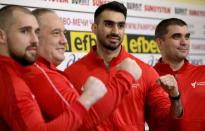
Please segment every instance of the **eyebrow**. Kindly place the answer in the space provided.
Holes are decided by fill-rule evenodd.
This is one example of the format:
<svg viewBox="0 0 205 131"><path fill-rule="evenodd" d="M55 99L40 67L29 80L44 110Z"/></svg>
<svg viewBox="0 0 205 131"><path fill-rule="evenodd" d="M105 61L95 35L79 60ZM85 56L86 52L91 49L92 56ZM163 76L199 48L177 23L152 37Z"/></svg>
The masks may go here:
<svg viewBox="0 0 205 131"><path fill-rule="evenodd" d="M63 29L63 30L59 28L55 28L51 30L51 32L55 32L56 31L61 32L65 32L66 30L67 29Z"/></svg>
<svg viewBox="0 0 205 131"><path fill-rule="evenodd" d="M174 33L170 36L180 35L181 37L182 33ZM185 36L190 36L190 33L186 33Z"/></svg>
<svg viewBox="0 0 205 131"><path fill-rule="evenodd" d="M30 26L22 26L18 28L21 29L29 29L29 30L33 28Z"/></svg>
<svg viewBox="0 0 205 131"><path fill-rule="evenodd" d="M105 23L110 23L121 24L125 24L125 21L116 22L111 20L104 20Z"/></svg>
<svg viewBox="0 0 205 131"><path fill-rule="evenodd" d="M54 29L51 30L53 31L60 31L62 30L58 28L54 28Z"/></svg>
<svg viewBox="0 0 205 131"><path fill-rule="evenodd" d="M29 26L25 26L19 27L19 30L23 30L24 29L28 30L32 30L33 27L28 25ZM39 31L41 29L39 27L35 29L35 31Z"/></svg>

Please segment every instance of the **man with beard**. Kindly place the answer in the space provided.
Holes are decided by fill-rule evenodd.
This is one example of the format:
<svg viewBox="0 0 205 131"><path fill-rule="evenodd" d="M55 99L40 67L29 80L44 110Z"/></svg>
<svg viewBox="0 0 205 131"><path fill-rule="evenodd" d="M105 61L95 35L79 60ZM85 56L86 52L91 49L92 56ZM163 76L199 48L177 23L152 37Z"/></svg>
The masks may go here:
<svg viewBox="0 0 205 131"><path fill-rule="evenodd" d="M107 90L104 85L101 81L94 77L89 78L84 85L85 90L76 102L64 109L64 112L63 112L48 122L42 116L41 111L35 98L35 97L27 85L22 78L22 73L25 69L25 66L31 65L35 62L37 50L38 42L38 38L39 26L37 21L35 17L29 10L23 7L15 5L9 5L0 9L0 120L0 131L8 130L23 131L25 130L30 131L36 130L34 131L52 131L56 130L63 131L68 131L76 130L82 123L82 118L87 114L87 110L97 101L104 96Z"/></svg>
<svg viewBox="0 0 205 131"><path fill-rule="evenodd" d="M144 124L146 119L150 127L150 130L154 130L156 126L160 123L165 122L170 116L175 117L180 117L182 113L182 108L180 99L173 101L169 101L168 94L172 99L180 97L180 96L176 82L173 76L169 75L163 76L158 79L158 75L156 71L150 66L141 61L128 53L123 49L121 45L123 38L125 27L125 23L127 12L126 6L118 2L114 1L100 6L96 10L94 16L94 23L92 26L92 30L95 34L97 38L97 43L88 54L72 65L65 70L65 73L74 86L81 95L82 91L82 85L85 80L91 75L95 76L101 80L105 83L110 80L110 78L117 73L115 69L117 65L127 57L131 58L135 60L142 70L142 74L139 80L132 84L132 88L119 106L110 117L98 126L98 130L126 131L144 131L145 126ZM163 86L163 90L156 82L157 78L159 83Z"/></svg>
<svg viewBox="0 0 205 131"><path fill-rule="evenodd" d="M166 125L167 130L174 131L203 131L205 122L205 108L204 104L205 96L205 65L193 65L188 62L187 57L189 52L190 44L190 33L188 29L188 25L182 20L177 18L171 18L167 19L161 21L157 26L155 32L155 38L161 52L161 57L158 62L154 67L160 75L170 74L175 76L179 86L179 89L182 95L182 101L184 108L183 118L178 120L173 120ZM172 100L176 101L177 99Z"/></svg>
<svg viewBox="0 0 205 131"><path fill-rule="evenodd" d="M38 56L37 60L34 65L30 66L27 70L23 76L23 78L29 86L34 95L38 102L43 113L47 120L51 120L60 114L70 105L76 102L79 95L76 90L70 82L64 75L63 72L59 71L56 67L64 60L64 53L67 42L64 34L65 32L65 28L62 20L57 15L54 11L48 9L40 8L32 11L36 17L38 21L40 29L39 36L39 41ZM131 86L130 86L133 82L139 78L141 74L141 70L134 60L127 58L115 69L120 71L105 85L109 88L106 95L89 110L88 114L84 117L82 126L79 128L82 130L95 128L95 126L107 117L116 107L120 103L122 98L126 95ZM95 94L90 94L91 96L99 93L97 90L97 86ZM86 87L82 85L84 92ZM46 21L50 21L49 23Z"/></svg>

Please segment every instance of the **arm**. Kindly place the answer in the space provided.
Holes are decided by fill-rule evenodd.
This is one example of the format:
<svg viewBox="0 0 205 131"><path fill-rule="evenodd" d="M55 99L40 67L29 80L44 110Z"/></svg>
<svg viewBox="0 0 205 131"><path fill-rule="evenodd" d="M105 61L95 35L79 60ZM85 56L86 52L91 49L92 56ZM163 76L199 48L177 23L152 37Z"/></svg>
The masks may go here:
<svg viewBox="0 0 205 131"><path fill-rule="evenodd" d="M50 131L59 130L64 131L71 130L75 130L81 125L82 121L82 117L86 114L86 110L78 103L73 104L57 117L51 121L50 122L46 122L43 118L41 114L41 112L36 101L28 87L22 79L16 76L16 74L10 74L5 70L0 70L0 83L1 87L0 88L0 110L1 115L12 130L14 130L18 131L22 130L33 131L31 130L40 131ZM6 75L8 77L3 77Z"/></svg>
<svg viewBox="0 0 205 131"><path fill-rule="evenodd" d="M173 117L178 118L182 116L182 114L183 110L181 101L180 97L181 95L178 90L178 87L177 82L174 77L174 76L168 74L168 75L161 76L157 81L169 95L169 96L171 103L170 112Z"/></svg>
<svg viewBox="0 0 205 131"><path fill-rule="evenodd" d="M158 84L157 85L156 81L159 77L159 76L153 68L150 68L150 69L146 71L150 73L144 76L147 80L149 79L148 85L147 85L149 88L147 99L146 113L146 121L147 121L150 128L153 129L159 129L167 126L166 123L169 122L170 119L172 119L173 115L176 115L172 112L176 112L173 110L180 110L180 108L175 106L175 103L171 103L168 93ZM177 113L178 115L178 112Z"/></svg>
<svg viewBox="0 0 205 131"><path fill-rule="evenodd" d="M108 87L108 92L104 97L103 99L102 99L93 106L89 112L89 115L85 117L84 121L82 128L82 130L88 130L95 127L112 113L117 106L121 103L122 98L126 95L131 87L132 83L136 80L141 76L141 70L137 63L129 58L128 58L123 61L117 67L118 72L107 82L106 87Z"/></svg>
<svg viewBox="0 0 205 131"><path fill-rule="evenodd" d="M27 73L29 74L24 75L24 78L29 85L35 95L37 99L38 103L40 103L41 107L48 117L53 119L59 115L68 107L69 107L70 103L74 103L79 102L82 106L88 110L94 103L104 96L107 91L107 90L105 86L101 81L94 77L89 77L87 81L84 86L85 87L84 91L81 96L77 99L78 96L75 91L72 87L71 83L67 80L62 75L55 71L47 69L47 68L43 69L43 67L35 68L35 66L33 70L32 68L32 73Z"/></svg>

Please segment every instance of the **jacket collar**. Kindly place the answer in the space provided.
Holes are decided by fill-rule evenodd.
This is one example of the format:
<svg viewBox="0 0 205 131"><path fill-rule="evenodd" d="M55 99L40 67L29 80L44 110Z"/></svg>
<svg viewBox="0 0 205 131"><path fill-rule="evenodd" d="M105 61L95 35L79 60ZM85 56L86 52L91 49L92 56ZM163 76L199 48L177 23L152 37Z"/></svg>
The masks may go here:
<svg viewBox="0 0 205 131"><path fill-rule="evenodd" d="M0 56L0 64L6 66L10 68L14 71L19 75L21 75L21 70L22 72L25 68L26 67L28 66L23 66L16 61L10 57L5 56L1 55Z"/></svg>
<svg viewBox="0 0 205 131"><path fill-rule="evenodd" d="M39 55L36 61L36 62L39 66L48 68L53 70L57 70L56 66L52 64L48 61L42 57L40 56Z"/></svg>
<svg viewBox="0 0 205 131"><path fill-rule="evenodd" d="M118 56L114 57L111 61L112 64L115 65L121 62L124 58L129 56L129 55L123 47L121 45L121 50ZM93 46L89 54L88 55L90 59L93 59L97 61L105 61L103 59L99 57L96 51L96 46Z"/></svg>
<svg viewBox="0 0 205 131"><path fill-rule="evenodd" d="M162 62L162 58L160 58L154 67L159 73L159 74L163 73L168 74L166 73L173 74L179 73L185 70L187 70L185 69L189 66L186 66L190 64L189 63L187 59L184 59L184 63L182 67L178 70L177 71L173 71L169 65L169 64L164 63Z"/></svg>

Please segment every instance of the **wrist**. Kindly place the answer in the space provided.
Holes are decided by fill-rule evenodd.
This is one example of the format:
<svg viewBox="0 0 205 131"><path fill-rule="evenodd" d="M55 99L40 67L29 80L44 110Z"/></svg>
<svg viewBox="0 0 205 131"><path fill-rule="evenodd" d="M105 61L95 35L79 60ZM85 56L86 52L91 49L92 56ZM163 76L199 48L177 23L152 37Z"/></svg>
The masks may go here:
<svg viewBox="0 0 205 131"><path fill-rule="evenodd" d="M91 102L94 100L92 100L84 94L79 97L79 102L88 110L89 110L91 106L92 106L94 102Z"/></svg>
<svg viewBox="0 0 205 131"><path fill-rule="evenodd" d="M170 96L169 94L169 99L173 101L178 100L181 98L181 93L179 92L177 96Z"/></svg>

